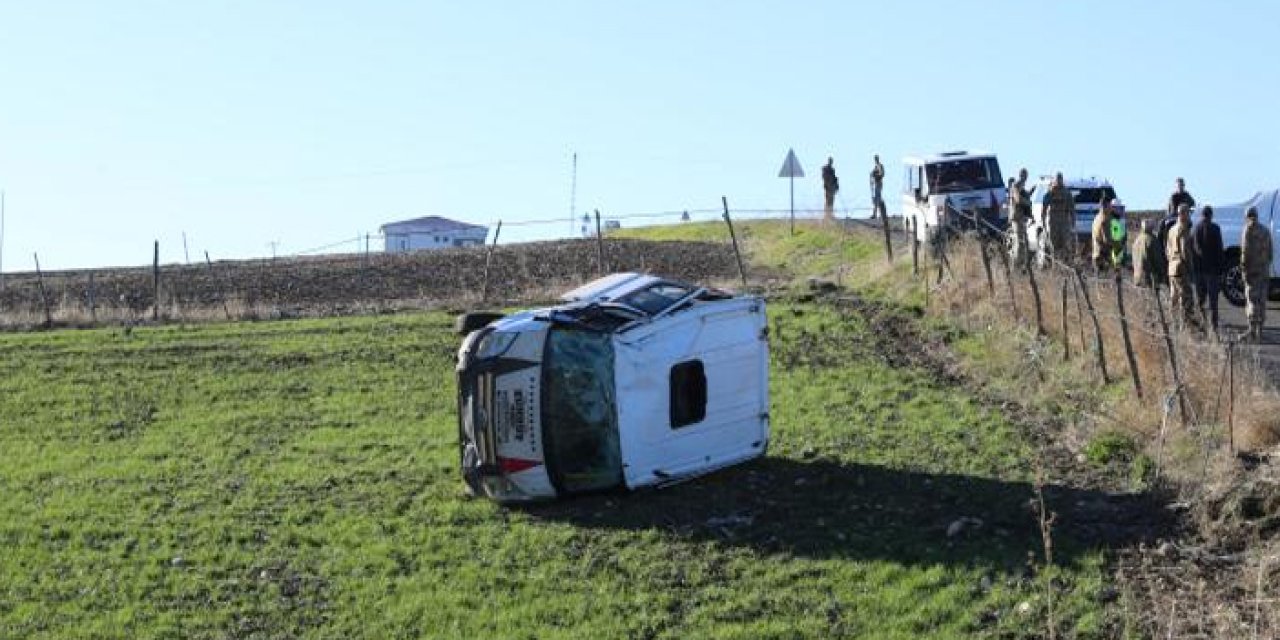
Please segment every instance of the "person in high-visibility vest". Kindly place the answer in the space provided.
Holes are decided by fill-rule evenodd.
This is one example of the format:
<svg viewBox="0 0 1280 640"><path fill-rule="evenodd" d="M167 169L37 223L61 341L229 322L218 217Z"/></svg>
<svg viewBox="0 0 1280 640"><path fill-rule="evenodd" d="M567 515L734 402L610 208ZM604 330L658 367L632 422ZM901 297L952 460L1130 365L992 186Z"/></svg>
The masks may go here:
<svg viewBox="0 0 1280 640"><path fill-rule="evenodd" d="M1123 205L1116 199L1112 199L1109 203L1112 213L1110 220L1111 258L1114 267L1118 269L1124 266L1126 255L1125 249L1127 245L1127 225L1125 220L1122 216L1124 212Z"/></svg>

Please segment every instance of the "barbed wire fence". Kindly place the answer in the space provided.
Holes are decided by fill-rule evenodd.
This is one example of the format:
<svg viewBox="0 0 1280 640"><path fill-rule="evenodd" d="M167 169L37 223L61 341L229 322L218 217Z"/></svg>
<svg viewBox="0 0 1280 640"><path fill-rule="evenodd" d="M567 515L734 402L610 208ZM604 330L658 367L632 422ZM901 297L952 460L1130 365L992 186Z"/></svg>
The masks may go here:
<svg viewBox="0 0 1280 640"><path fill-rule="evenodd" d="M1146 629L1168 630L1168 637L1229 637L1251 628L1253 637L1271 637L1280 622L1275 597L1266 597L1265 584L1275 565L1275 544L1256 537L1266 524L1254 514L1228 513L1233 502L1267 495L1267 453L1280 439L1280 398L1256 347L1238 342L1233 335L1208 329L1200 304L1187 292L1188 308L1171 307L1168 287L1133 281L1120 269L1086 267L1081 255L1049 256L1039 264L1013 262L1004 231L982 225L974 216L958 213L972 223L961 233L932 229L924 253L931 266L916 276L931 310L963 323L979 319L992 334L987 347L1024 349L1021 370L1029 379L1017 402L1039 403L1032 376L1048 391L1039 409L1062 413L1046 423L1044 435L1056 442L1076 442L1086 453L1091 439L1114 431L1132 437L1141 449L1129 463L1130 480L1179 497L1169 507L1190 512L1188 525L1205 537L1164 544L1159 551L1129 550L1118 553L1119 585L1134 606L1125 610ZM1096 375L1091 389L1080 389L1068 367ZM1233 547L1220 541L1250 535L1251 543Z"/></svg>
<svg viewBox="0 0 1280 640"><path fill-rule="evenodd" d="M973 308L974 301L986 300L1005 317L1001 319L1057 347L1062 359L1069 360L1075 355L1085 357L1103 385L1126 378L1134 404L1154 406L1164 418L1151 435L1156 452L1155 477L1167 473L1166 441L1171 435L1170 422L1175 419L1182 432L1197 439L1206 457L1216 449L1234 456L1238 451L1272 443L1279 435L1276 422L1261 415L1276 409L1274 392L1256 349L1242 345L1224 331L1215 331L1201 314L1202 305L1189 292L1183 309L1168 307L1168 289L1135 282L1117 266L1100 272L1084 265L1080 254L1042 256L1038 264L1015 264L1011 258L1007 233L972 214L951 210L955 217L966 221L967 232L955 233L950 228L930 230L927 252L937 271L925 279L926 297L936 304L952 304L958 314ZM977 255L981 268L973 260L952 258ZM1242 406L1239 399L1247 396L1252 406ZM1248 413L1249 421L1241 421L1241 412Z"/></svg>
<svg viewBox="0 0 1280 640"><path fill-rule="evenodd" d="M158 241L146 257L146 266L5 273L6 289L0 293L0 328L29 328L150 322L246 319L351 313L399 304L441 305L451 301L495 302L532 297L548 299L556 287L589 279L606 268L656 272L694 280L738 276L727 233L705 232L689 235L702 240L700 258L611 237L604 249L595 245L595 219L578 220L578 233L565 237L566 216L540 219L496 220L490 228L493 237L501 227L503 245L476 248L402 252L386 251L384 234L367 232L267 257L221 260L209 251L195 252L195 262L161 263ZM639 226L723 223L722 209L693 208L600 215L604 236ZM735 219L784 219L793 213L788 209L757 208L732 212ZM797 219L820 219L822 209L795 209ZM836 213L849 217L869 210L842 207ZM686 235L677 229L669 237L679 239ZM511 242L522 245L518 251L508 247Z"/></svg>

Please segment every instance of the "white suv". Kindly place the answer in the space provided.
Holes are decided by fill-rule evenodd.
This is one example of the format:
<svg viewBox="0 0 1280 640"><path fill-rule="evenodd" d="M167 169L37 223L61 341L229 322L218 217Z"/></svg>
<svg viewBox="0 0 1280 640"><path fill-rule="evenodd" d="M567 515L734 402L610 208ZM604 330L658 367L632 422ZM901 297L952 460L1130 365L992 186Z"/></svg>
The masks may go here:
<svg viewBox="0 0 1280 640"><path fill-rule="evenodd" d="M1071 192L1075 202L1075 216L1073 229L1080 247L1087 247L1090 240L1093 220L1100 209L1103 202L1117 199L1116 191L1108 180L1095 178L1065 179L1065 185ZM1052 176L1042 176L1031 189L1032 216L1027 225L1027 245L1031 251L1039 253L1041 239L1048 239L1047 221L1045 216L1049 192L1052 184ZM1116 217L1123 225L1124 217L1124 206L1116 207Z"/></svg>

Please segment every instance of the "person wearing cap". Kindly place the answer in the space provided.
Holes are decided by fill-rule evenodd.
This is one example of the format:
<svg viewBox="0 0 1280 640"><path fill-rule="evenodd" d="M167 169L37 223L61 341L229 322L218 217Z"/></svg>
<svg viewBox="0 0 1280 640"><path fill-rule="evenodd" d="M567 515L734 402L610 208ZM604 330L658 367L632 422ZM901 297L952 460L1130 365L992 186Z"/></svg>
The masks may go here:
<svg viewBox="0 0 1280 640"><path fill-rule="evenodd" d="M1075 260L1074 239L1075 202L1071 190L1065 187L1063 174L1059 171L1055 176L1047 195L1044 212L1045 222L1049 232L1049 241L1052 248L1054 258L1068 264Z"/></svg>
<svg viewBox="0 0 1280 640"><path fill-rule="evenodd" d="M1152 262L1155 256L1154 248L1155 239L1151 231L1151 221L1143 219L1140 224L1138 234L1134 239L1131 250L1134 282L1139 286L1147 287L1154 285L1154 271L1152 267Z"/></svg>
<svg viewBox="0 0 1280 640"><path fill-rule="evenodd" d="M1211 328L1215 334L1218 328L1218 301L1222 276L1226 261L1224 248L1220 228L1213 220L1213 208L1206 204L1201 211L1201 218L1191 231L1189 246L1195 279L1196 300L1198 304L1201 319L1207 321L1206 327ZM1209 312L1206 316L1206 305Z"/></svg>
<svg viewBox="0 0 1280 640"><path fill-rule="evenodd" d="M822 178L825 197L824 206L824 218L827 220L834 220L834 201L839 188L839 183L833 165L833 158L829 156L827 164L822 167Z"/></svg>
<svg viewBox="0 0 1280 640"><path fill-rule="evenodd" d="M1096 271L1100 275L1108 269L1111 260L1112 242L1110 230L1113 214L1112 201L1106 201L1095 216L1091 226L1092 261Z"/></svg>
<svg viewBox="0 0 1280 640"><path fill-rule="evenodd" d="M1165 254L1167 261L1167 271L1170 290L1171 309L1177 319L1180 327L1185 327L1190 317L1190 308L1188 297L1190 286L1189 259L1187 247L1190 230L1190 211L1187 205L1183 204L1178 206L1176 222L1169 231L1165 244Z"/></svg>
<svg viewBox="0 0 1280 640"><path fill-rule="evenodd" d="M1246 312L1249 323L1248 341L1261 342L1261 331L1265 321L1266 306L1268 299L1272 259L1272 239L1270 230L1258 223L1258 209L1251 205L1246 212L1245 226L1242 233L1241 246L1241 265L1245 280L1245 292L1247 301Z"/></svg>

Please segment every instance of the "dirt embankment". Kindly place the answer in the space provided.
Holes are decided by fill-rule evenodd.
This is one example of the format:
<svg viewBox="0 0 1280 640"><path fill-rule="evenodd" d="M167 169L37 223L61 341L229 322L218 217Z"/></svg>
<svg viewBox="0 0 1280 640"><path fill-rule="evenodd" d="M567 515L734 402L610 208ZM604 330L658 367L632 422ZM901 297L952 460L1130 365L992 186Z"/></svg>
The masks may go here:
<svg viewBox="0 0 1280 640"><path fill-rule="evenodd" d="M479 301L485 278L487 248L470 248L397 254L383 253L241 261L219 261L212 264L162 265L160 269L159 311L162 316L178 319L223 315L225 302L233 315L242 317L273 313L300 315L326 315L386 305L457 305ZM488 301L493 304L550 299L568 285L577 285L599 275L598 247L591 239L500 246L494 249L489 267ZM55 322L74 324L89 320L91 315L103 320L148 317L156 301L152 267L133 267L44 273L44 294ZM737 275L731 246L713 243L610 240L605 243L606 271L643 271L691 281L718 281ZM10 325L43 320L44 305L36 273L6 274L4 291L0 293L0 312Z"/></svg>

